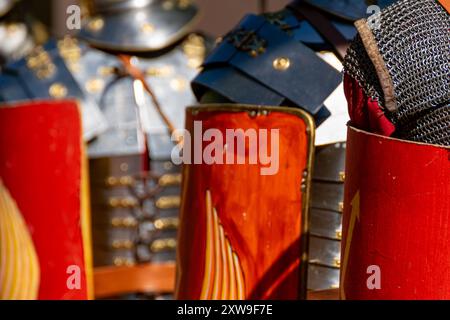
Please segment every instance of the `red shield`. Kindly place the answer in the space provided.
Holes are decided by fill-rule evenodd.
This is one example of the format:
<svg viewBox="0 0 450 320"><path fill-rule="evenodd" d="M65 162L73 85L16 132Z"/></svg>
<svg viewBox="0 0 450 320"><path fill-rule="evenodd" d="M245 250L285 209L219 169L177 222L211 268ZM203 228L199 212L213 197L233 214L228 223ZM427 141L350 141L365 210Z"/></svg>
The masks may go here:
<svg viewBox="0 0 450 320"><path fill-rule="evenodd" d="M450 267L450 173L450 148L408 142L384 137L349 128L347 147L346 180L344 219L343 225L344 235L342 243L341 298L352 299L450 299L450 275L447 271Z"/></svg>
<svg viewBox="0 0 450 320"><path fill-rule="evenodd" d="M204 133L209 129L218 129L225 138L227 129L258 130L267 130L270 142L272 129L280 130L276 146L278 150L278 171L272 175L262 175L261 170L264 166L260 161L251 165L251 149L247 144L242 164L223 162L226 164L189 164L184 166L181 224L179 239L177 283L177 299L296 299L305 295L305 271L307 256L306 252L307 244L304 240L307 230L310 178L314 136L313 120L305 113L296 109L225 105L221 106L208 106L187 110L187 127L192 137L191 146L199 138L194 129L194 121L201 121ZM237 148L231 149L227 140L224 154L236 156ZM274 152L275 145L271 145L270 152ZM203 151L208 144L203 142Z"/></svg>
<svg viewBox="0 0 450 320"><path fill-rule="evenodd" d="M37 254L40 266L40 274L39 299L86 299L90 290L90 262L89 225L87 187L87 168L84 161L81 122L78 107L75 102L61 101L59 102L38 102L21 105L0 107L0 177L16 202L30 232ZM21 254L20 249L13 254Z"/></svg>

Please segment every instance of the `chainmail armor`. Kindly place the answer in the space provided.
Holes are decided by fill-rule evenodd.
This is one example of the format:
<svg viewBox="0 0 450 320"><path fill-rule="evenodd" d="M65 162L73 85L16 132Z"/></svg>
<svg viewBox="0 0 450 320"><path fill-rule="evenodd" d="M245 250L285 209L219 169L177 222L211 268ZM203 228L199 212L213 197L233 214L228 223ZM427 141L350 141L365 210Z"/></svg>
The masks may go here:
<svg viewBox="0 0 450 320"><path fill-rule="evenodd" d="M385 107L384 94L374 66L366 51L362 38L358 35L349 48L344 64L344 71L358 82L362 87L366 95L377 101L384 110L386 115L396 127L395 137L413 141L444 145L450 145L450 16L444 8L434 0L402 0L382 11L378 17L380 24L380 28L371 28L380 53L386 65L394 87L394 92L397 104L397 110L390 112Z"/></svg>

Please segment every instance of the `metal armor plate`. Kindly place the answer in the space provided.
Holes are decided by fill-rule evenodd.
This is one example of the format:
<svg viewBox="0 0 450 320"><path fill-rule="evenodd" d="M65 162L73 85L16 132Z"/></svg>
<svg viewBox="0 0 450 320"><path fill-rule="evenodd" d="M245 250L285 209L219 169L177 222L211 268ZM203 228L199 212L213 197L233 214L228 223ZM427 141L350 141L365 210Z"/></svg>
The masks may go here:
<svg viewBox="0 0 450 320"><path fill-rule="evenodd" d="M62 57L65 52L61 50L58 43L54 41L49 41L46 45L37 47L25 58L12 63L5 66L2 74L0 74L0 101L7 102L13 102L27 100L50 99L62 99L69 98L76 99L80 102L80 106L82 110L83 124L83 135L86 141L91 140L106 129L106 122L96 103L80 87ZM72 52L72 59L76 58Z"/></svg>
<svg viewBox="0 0 450 320"><path fill-rule="evenodd" d="M342 227L342 219L344 188L344 180L346 145L345 143L336 143L329 145L316 147L312 187L311 215L310 234L308 280L308 290L315 291L331 289L339 287L339 279Z"/></svg>
<svg viewBox="0 0 450 320"><path fill-rule="evenodd" d="M4 15L10 11L10 10L13 6L15 1L11 0L0 0L0 17Z"/></svg>
<svg viewBox="0 0 450 320"><path fill-rule="evenodd" d="M198 12L197 7L189 1L183 0L154 0L134 1L94 0L92 16L86 18L79 36L90 43L97 47L110 50L116 50L122 52L145 52L162 50L172 45L186 36L195 20Z"/></svg>
<svg viewBox="0 0 450 320"><path fill-rule="evenodd" d="M174 261L180 201L181 168L171 163L171 153L174 146L167 128L155 108L149 95L131 76L123 74L123 65L117 56L88 47L82 42L66 39L65 47L68 53L74 50L81 51L77 60L71 59L70 54L65 55L66 62L71 68L77 82L98 104L108 123L108 130L91 142L88 149L90 157L94 239L94 258L96 266L126 266L150 262ZM185 106L195 101L188 85L206 53L206 44L204 38L196 34L191 34L179 45L158 54L136 56L132 57L132 64L143 73L147 82L154 92L164 113L176 128L183 128Z"/></svg>

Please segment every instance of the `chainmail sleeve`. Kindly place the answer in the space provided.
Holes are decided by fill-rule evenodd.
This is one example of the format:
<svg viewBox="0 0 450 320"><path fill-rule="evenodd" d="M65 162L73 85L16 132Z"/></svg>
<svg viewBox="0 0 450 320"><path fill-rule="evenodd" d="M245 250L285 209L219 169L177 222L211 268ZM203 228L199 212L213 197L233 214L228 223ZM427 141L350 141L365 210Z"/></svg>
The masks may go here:
<svg viewBox="0 0 450 320"><path fill-rule="evenodd" d="M356 23L358 34L349 49L344 64L344 72L358 82L367 96L377 101L387 117L396 126L395 137L413 141L444 145L450 145L450 15L436 0L400 0L369 20L361 20Z"/></svg>

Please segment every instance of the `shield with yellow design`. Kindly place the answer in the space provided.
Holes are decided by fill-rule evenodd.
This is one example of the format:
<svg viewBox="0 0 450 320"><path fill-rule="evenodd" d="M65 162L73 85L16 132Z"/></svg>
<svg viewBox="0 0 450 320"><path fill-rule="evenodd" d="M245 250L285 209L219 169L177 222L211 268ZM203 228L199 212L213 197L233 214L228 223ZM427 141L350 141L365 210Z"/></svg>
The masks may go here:
<svg viewBox="0 0 450 320"><path fill-rule="evenodd" d="M87 299L91 297L92 282L91 255L87 177L87 168L84 151L80 113L77 103L72 101L38 101L0 107L0 295L0 299Z"/></svg>
<svg viewBox="0 0 450 320"><path fill-rule="evenodd" d="M314 126L312 118L302 110L290 108L231 105L206 105L187 109L187 125L188 139L184 140L183 153L184 164L181 221L179 236L176 295L178 299L292 299L303 298L306 293L306 280L308 207L310 191L311 167L313 158Z"/></svg>
<svg viewBox="0 0 450 320"><path fill-rule="evenodd" d="M450 234L448 230L450 219L450 147L445 147L411 142L384 137L369 133L350 127L348 133L342 251L341 286L340 291L342 299L450 299L450 274L446 271L450 266Z"/></svg>

